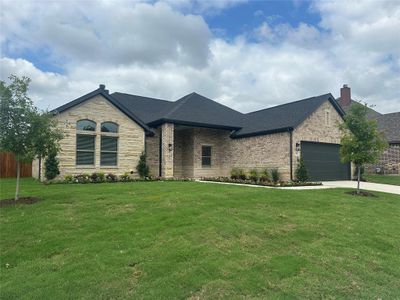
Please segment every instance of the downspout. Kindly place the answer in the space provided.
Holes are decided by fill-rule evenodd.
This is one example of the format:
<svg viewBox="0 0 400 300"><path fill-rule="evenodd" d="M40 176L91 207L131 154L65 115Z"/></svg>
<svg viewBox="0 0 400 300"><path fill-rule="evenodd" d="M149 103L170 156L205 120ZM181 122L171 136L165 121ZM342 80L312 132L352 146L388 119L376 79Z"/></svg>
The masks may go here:
<svg viewBox="0 0 400 300"><path fill-rule="evenodd" d="M162 177L162 131L160 127L159 143L159 177Z"/></svg>
<svg viewBox="0 0 400 300"><path fill-rule="evenodd" d="M290 154L289 152L290 164L290 180L293 181L293 129L289 129L289 137L290 143L289 148Z"/></svg>

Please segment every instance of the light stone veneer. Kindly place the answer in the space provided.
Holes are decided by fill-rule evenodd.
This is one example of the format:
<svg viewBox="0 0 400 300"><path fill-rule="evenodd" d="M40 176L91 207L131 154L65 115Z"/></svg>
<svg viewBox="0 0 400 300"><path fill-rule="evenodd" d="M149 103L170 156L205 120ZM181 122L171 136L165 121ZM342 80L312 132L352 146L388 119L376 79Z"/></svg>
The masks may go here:
<svg viewBox="0 0 400 300"><path fill-rule="evenodd" d="M144 129L123 113L102 96L97 96L88 100L55 116L59 122L58 125L64 133L64 137L60 142L61 150L58 155L60 173L59 177L63 178L66 174L77 174L97 172L112 173L118 175L133 171L133 176L137 176L136 166L137 166L141 152L144 151L145 135ZM77 133L76 126L77 120L88 119L96 122L96 132L87 132L87 134L96 134L95 151L95 166L76 166L76 137ZM113 167L104 167L100 166L100 140L101 135L118 136L118 159L117 166ZM101 123L107 121L115 122L119 125L118 134L101 133ZM33 169L37 177L37 161ZM43 170L42 175L45 175Z"/></svg>

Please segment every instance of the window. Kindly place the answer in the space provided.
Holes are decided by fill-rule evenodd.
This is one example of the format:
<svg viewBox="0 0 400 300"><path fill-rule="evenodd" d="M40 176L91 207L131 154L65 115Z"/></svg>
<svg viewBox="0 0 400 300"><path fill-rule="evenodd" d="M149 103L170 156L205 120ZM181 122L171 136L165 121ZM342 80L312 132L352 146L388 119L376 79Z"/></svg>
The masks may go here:
<svg viewBox="0 0 400 300"><path fill-rule="evenodd" d="M202 146L202 167L210 167L211 165L211 146Z"/></svg>
<svg viewBox="0 0 400 300"><path fill-rule="evenodd" d="M103 122L101 125L101 132L118 133L118 125L116 123L110 122Z"/></svg>
<svg viewBox="0 0 400 300"><path fill-rule="evenodd" d="M327 110L325 112L325 125L330 126L330 112L331 111Z"/></svg>
<svg viewBox="0 0 400 300"><path fill-rule="evenodd" d="M76 165L94 165L95 159L95 135L84 135L78 134L77 136L76 151Z"/></svg>
<svg viewBox="0 0 400 300"><path fill-rule="evenodd" d="M95 131L96 129L96 123L94 121L88 120L81 120L77 122L77 130L90 131Z"/></svg>
<svg viewBox="0 0 400 300"><path fill-rule="evenodd" d="M101 146L100 161L100 165L103 166L116 166L117 164L118 137L102 136L101 139Z"/></svg>

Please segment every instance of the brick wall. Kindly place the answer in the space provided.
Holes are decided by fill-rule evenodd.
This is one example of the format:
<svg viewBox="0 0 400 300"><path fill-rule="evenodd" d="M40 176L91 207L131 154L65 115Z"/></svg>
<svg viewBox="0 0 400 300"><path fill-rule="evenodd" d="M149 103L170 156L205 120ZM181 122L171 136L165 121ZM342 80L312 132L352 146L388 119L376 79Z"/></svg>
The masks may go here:
<svg viewBox="0 0 400 300"><path fill-rule="evenodd" d="M400 174L400 144L391 144L382 154L379 159L379 160L376 164L372 164L366 165L365 170L366 173L375 173L377 168L379 168L386 174Z"/></svg>

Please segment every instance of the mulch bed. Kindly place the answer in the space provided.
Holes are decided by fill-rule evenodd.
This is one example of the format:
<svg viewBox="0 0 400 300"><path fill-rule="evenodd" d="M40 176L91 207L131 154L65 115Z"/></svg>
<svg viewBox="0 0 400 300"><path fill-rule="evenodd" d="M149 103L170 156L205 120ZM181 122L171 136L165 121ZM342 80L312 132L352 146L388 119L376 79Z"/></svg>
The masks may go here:
<svg viewBox="0 0 400 300"><path fill-rule="evenodd" d="M364 191L360 191L360 193L357 193L357 191L349 191L351 192L347 192L345 193L351 195L355 196L370 197L378 197L378 196L370 192Z"/></svg>
<svg viewBox="0 0 400 300"><path fill-rule="evenodd" d="M14 199L8 199L0 200L0 207L5 207L12 206L16 204L22 204L29 205L37 203L39 200L39 198L33 197L20 197L15 203Z"/></svg>

